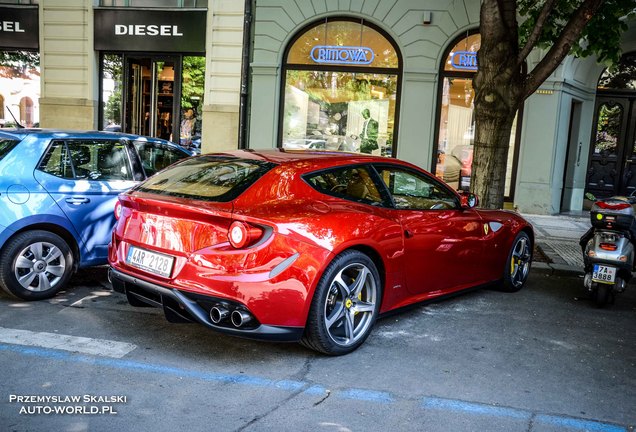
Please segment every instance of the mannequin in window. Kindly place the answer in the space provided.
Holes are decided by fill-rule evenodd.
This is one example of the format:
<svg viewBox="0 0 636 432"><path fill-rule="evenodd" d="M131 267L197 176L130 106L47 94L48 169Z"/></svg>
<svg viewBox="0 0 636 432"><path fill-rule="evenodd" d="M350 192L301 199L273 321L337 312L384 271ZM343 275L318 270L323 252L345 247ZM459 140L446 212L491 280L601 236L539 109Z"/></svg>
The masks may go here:
<svg viewBox="0 0 636 432"><path fill-rule="evenodd" d="M195 131L195 125L196 119L194 115L194 110L190 109L185 110L183 119L180 126L180 144L185 147L189 148L192 143L192 137Z"/></svg>
<svg viewBox="0 0 636 432"><path fill-rule="evenodd" d="M369 109L365 108L362 112L362 116L365 120L363 124L362 130L360 134L361 143L360 148L360 152L365 153L372 153L373 150L378 149L377 139L378 137L378 131L379 127L378 122L371 117Z"/></svg>

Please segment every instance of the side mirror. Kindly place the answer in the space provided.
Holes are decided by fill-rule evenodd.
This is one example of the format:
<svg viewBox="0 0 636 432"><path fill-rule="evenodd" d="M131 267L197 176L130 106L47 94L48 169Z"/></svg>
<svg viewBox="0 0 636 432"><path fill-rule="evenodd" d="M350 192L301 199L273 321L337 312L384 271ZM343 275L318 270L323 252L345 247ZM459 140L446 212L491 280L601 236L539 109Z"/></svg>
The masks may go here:
<svg viewBox="0 0 636 432"><path fill-rule="evenodd" d="M473 208L477 206L478 206L479 202L478 196L473 193L468 192L464 191L458 191L460 198L460 204L462 208Z"/></svg>

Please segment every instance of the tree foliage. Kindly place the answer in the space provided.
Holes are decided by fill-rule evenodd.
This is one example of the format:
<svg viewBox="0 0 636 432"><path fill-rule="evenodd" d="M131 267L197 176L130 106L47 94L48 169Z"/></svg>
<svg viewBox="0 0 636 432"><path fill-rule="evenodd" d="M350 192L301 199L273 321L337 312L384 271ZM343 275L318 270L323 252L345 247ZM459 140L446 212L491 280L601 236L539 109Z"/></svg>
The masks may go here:
<svg viewBox="0 0 636 432"><path fill-rule="evenodd" d="M606 0L601 2L596 11L589 11L591 16L587 24L582 27L577 43L573 44L569 53L581 58L596 54L598 62L610 66L616 64L620 59L620 41L622 33L627 29L626 20L636 7L636 3L632 0ZM570 20L578 10L584 7L586 3L593 3L579 0L558 0L552 6L535 44L536 47L547 49L551 48L564 31ZM519 0L519 14L526 19L520 26L520 45L524 46L531 42L529 38L535 28L539 24L537 21L547 1L539 2L532 0Z"/></svg>
<svg viewBox="0 0 636 432"><path fill-rule="evenodd" d="M115 54L104 54L102 66L103 70L104 78L108 78L114 80L114 89L105 104L104 113L106 119L110 122L121 124L122 120L122 98L123 76L123 59L121 55Z"/></svg>
<svg viewBox="0 0 636 432"><path fill-rule="evenodd" d="M28 72L38 70L40 63L40 57L38 52L28 51L0 51L0 76L2 76L10 78L27 77Z"/></svg>
<svg viewBox="0 0 636 432"><path fill-rule="evenodd" d="M192 108L196 109L198 108L197 104L203 100L205 77L205 57L197 56L183 56L183 62L182 85L181 104L181 108L184 109Z"/></svg>
<svg viewBox="0 0 636 432"><path fill-rule="evenodd" d="M635 0L483 0L480 13L481 46L478 55L479 68L474 80L476 127L471 189L481 196L483 206L491 208L502 208L505 187L505 172L510 132L515 114L525 99L534 93L537 89L561 63L568 54L579 56L597 55L598 60L606 64L617 62L620 57L620 38L626 27L625 19L634 17ZM540 49L541 59L527 71L525 65L531 52Z"/></svg>

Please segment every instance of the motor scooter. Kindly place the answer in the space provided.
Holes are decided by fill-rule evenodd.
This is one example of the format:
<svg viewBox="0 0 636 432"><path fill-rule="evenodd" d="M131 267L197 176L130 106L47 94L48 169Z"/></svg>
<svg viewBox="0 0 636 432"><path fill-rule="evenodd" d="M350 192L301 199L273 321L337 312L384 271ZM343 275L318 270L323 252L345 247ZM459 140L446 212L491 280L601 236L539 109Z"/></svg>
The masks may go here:
<svg viewBox="0 0 636 432"><path fill-rule="evenodd" d="M580 238L580 244L582 248L585 267L584 285L598 307L603 307L614 300L616 294L625 291L634 269L634 243L636 239L636 221L634 207L636 203L636 196L615 196L610 198L599 200L594 203L590 211L590 216L592 227Z"/></svg>

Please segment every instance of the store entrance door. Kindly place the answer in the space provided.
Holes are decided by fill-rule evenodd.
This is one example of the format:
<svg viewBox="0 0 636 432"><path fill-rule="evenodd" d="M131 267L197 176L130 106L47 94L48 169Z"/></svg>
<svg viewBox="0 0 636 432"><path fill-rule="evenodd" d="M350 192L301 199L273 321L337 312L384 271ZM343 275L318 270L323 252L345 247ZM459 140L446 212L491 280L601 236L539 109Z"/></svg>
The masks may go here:
<svg viewBox="0 0 636 432"><path fill-rule="evenodd" d="M614 195L630 195L636 188L636 94L612 94L599 91L597 95L596 109L594 121L595 126L592 137L591 151L586 184L586 192L597 198L608 197Z"/></svg>
<svg viewBox="0 0 636 432"><path fill-rule="evenodd" d="M182 65L180 57L159 56L153 57L146 57L131 55L124 55L124 86L125 102L123 120L123 132L161 138L177 142L179 137L179 114L181 94L181 73Z"/></svg>

